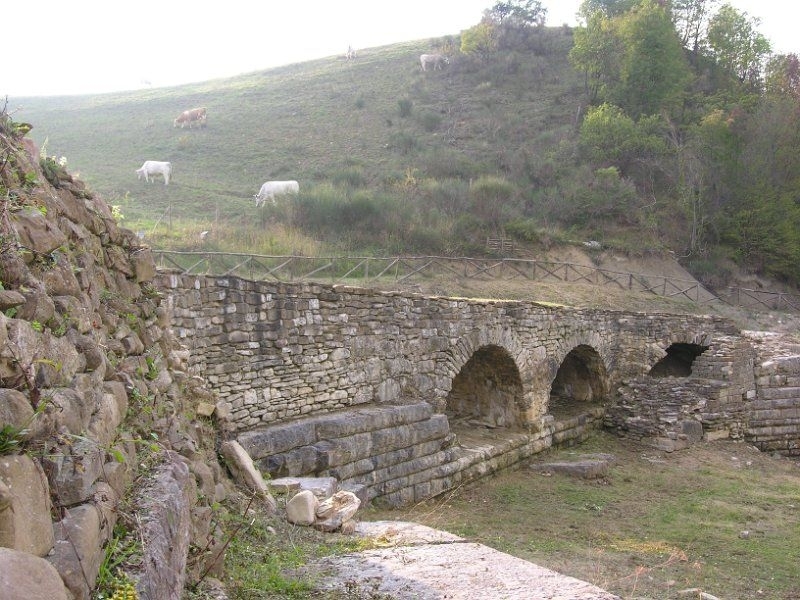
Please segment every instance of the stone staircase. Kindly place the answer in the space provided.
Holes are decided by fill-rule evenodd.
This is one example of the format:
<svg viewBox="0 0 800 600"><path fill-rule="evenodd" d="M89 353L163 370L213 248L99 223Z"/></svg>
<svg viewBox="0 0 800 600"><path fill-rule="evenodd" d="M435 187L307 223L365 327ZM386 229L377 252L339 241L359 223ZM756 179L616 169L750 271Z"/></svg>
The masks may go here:
<svg viewBox="0 0 800 600"><path fill-rule="evenodd" d="M566 439L579 436L602 417L596 416L575 418L573 423L556 423L542 432L524 433L460 425L454 434L446 415L436 414L427 402L404 405L372 405L298 419L240 433L237 439L261 471L273 479L288 477L334 477L344 489L360 489L367 502L377 498L391 506L403 506L434 497L463 483L480 478L508 467L550 446L554 439Z"/></svg>

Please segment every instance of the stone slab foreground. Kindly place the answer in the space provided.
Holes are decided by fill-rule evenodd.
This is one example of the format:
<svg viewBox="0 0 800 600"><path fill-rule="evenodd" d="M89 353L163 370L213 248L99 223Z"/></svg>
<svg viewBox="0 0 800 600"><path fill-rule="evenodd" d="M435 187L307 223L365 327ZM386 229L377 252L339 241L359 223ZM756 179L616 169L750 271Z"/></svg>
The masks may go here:
<svg viewBox="0 0 800 600"><path fill-rule="evenodd" d="M314 578L317 589L358 591L374 594L381 594L399 600L575 600L620 600L620 598L593 585L561 574L451 534L413 523L383 521L359 523L356 533L374 541L380 548L352 554L328 557L305 568L307 574Z"/></svg>

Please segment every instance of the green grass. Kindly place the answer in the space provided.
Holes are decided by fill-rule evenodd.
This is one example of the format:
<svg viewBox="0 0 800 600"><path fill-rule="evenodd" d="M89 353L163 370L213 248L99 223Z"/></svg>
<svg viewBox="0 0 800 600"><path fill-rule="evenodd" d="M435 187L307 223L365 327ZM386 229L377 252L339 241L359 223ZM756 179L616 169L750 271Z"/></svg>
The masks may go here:
<svg viewBox="0 0 800 600"><path fill-rule="evenodd" d="M522 469L507 471L442 498L400 511L373 510L364 518L410 520L443 529L535 563L593 583L626 599L643 598L669 599L682 597L679 591L695 587L726 600L788 600L800 597L797 567L800 562L800 475L796 463L762 454L747 445L728 442L699 446L669 455L604 434L597 434L583 447L552 451L533 460L566 460L586 452L610 452L617 457L607 481L586 481L555 474L549 477Z"/></svg>
<svg viewBox="0 0 800 600"><path fill-rule="evenodd" d="M233 501L229 503L223 526L230 536L225 559L225 583L230 600L306 599L311 597L323 600L345 599L340 593L326 593L314 591L313 576L301 572L302 568L317 558L339 553L354 552L366 547L363 540L338 534L323 533L308 527L296 526L286 522L284 517L277 518L261 515L255 509L244 514L245 501ZM200 591L194 591L191 598L205 598Z"/></svg>

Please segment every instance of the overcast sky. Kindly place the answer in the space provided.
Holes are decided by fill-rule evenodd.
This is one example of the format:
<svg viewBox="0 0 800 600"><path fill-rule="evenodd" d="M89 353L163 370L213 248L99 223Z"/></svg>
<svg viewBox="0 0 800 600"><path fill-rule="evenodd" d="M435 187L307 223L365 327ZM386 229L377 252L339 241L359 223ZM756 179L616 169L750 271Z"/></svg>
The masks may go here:
<svg viewBox="0 0 800 600"><path fill-rule="evenodd" d="M40 0L26 4L26 11L4 7L3 44L5 51L0 77L0 96L86 94L174 85L219 78L312 59L344 54L349 44L358 49L455 34L479 22L483 11L493 5L495 0L302 0L291 2L268 0L224 0L221 4L179 0ZM763 21L759 29L772 43L774 52L800 52L796 31L800 7L788 0L730 0L732 5ZM574 16L581 0L542 0L548 11L548 25L576 24Z"/></svg>

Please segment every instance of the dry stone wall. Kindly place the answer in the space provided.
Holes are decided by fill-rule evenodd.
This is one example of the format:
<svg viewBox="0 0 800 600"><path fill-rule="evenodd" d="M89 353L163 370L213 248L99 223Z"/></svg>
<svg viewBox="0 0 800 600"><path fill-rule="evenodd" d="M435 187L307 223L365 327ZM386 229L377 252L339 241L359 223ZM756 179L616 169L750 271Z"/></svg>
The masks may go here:
<svg viewBox="0 0 800 600"><path fill-rule="evenodd" d="M318 413L340 410L371 403L400 404L424 400L438 413L444 412L454 378L479 348L502 347L518 369L522 388L517 408L523 428L536 427L547 411L550 386L564 357L577 346L587 346L595 350L603 366L603 387L610 390L629 377L645 374L672 342L707 340L736 331L728 321L708 317L632 314L609 311L565 309L524 302L449 299L338 286L255 282L229 277L201 277L165 273L159 274L159 286L166 294L175 334L191 351L191 362L203 373L230 411L230 426L237 432Z"/></svg>
<svg viewBox="0 0 800 600"><path fill-rule="evenodd" d="M140 599L178 598L185 583L219 559L211 552L220 533L211 529L212 504L224 498L227 481L215 460L212 423L191 423L181 416L200 401L213 401L213 394L186 370L185 355L170 333L168 315L154 286L155 266L151 253L132 232L120 227L108 205L51 159L42 159L36 147L4 112L0 112L0 543L0 594L4 599L41 598L92 598L107 550L126 544L125 536L114 532L124 506L129 539L142 540L141 570L128 573ZM140 486L148 482L147 497L160 511L141 507ZM144 521L147 529L135 530Z"/></svg>

